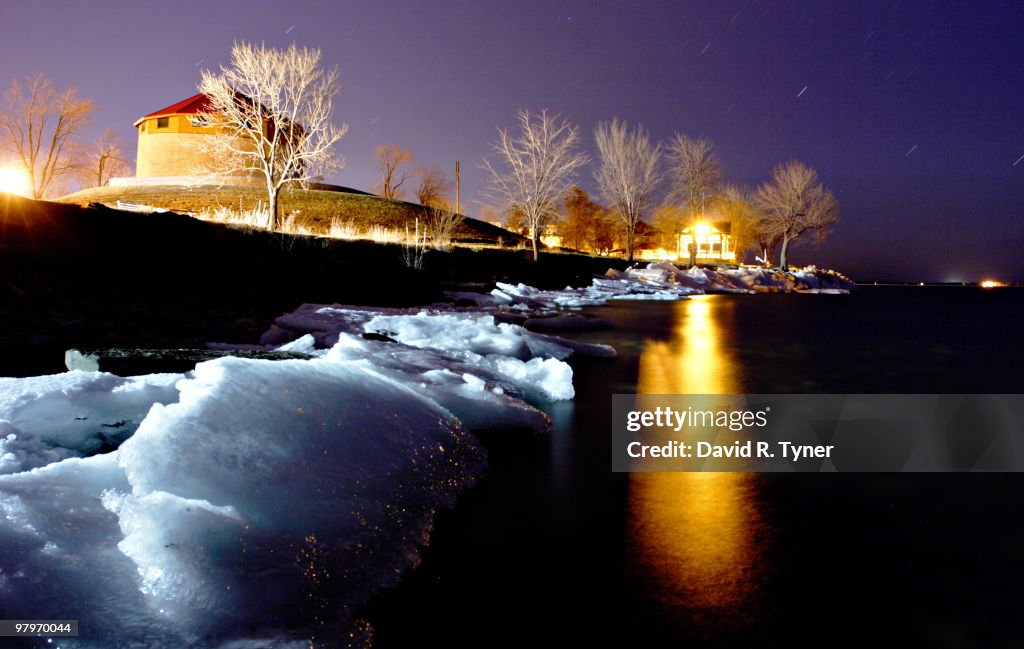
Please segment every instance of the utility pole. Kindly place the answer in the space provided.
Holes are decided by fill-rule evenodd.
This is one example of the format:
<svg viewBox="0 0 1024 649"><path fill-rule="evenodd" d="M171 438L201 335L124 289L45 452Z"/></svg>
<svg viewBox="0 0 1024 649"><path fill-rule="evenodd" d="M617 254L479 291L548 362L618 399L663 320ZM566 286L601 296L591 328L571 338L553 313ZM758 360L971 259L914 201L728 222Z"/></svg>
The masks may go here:
<svg viewBox="0 0 1024 649"><path fill-rule="evenodd" d="M455 212L457 215L461 214L461 206L460 202L461 196L461 183L460 162L455 160L455 170L456 192L456 208Z"/></svg>

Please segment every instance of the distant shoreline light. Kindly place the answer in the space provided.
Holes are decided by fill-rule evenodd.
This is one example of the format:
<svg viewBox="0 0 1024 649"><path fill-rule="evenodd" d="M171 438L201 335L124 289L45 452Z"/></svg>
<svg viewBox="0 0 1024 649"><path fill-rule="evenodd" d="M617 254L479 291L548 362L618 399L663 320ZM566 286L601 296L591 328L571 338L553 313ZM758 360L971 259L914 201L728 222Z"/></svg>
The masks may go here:
<svg viewBox="0 0 1024 649"><path fill-rule="evenodd" d="M988 288L1003 287L1008 285L1006 283L993 280L985 280L979 283L980 288Z"/></svg>
<svg viewBox="0 0 1024 649"><path fill-rule="evenodd" d="M907 287L925 287L929 288L938 287L951 287L958 288L962 287L981 288L1002 288L1024 287L1024 282L1011 282L992 280L987 280L975 282L957 281L953 282L949 281L945 282L936 281L932 282L916 281L899 281L895 280L887 281L883 281L874 280L870 281L855 282L859 286Z"/></svg>

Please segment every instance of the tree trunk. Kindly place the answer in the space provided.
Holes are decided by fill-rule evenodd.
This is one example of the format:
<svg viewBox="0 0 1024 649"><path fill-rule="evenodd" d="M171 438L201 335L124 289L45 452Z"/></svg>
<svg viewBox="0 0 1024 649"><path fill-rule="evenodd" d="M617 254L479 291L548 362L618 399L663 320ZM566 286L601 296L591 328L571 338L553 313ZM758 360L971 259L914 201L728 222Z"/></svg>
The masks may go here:
<svg viewBox="0 0 1024 649"><path fill-rule="evenodd" d="M278 216L278 202L279 188L272 186L268 186L268 213L269 229L272 231L278 231L280 224Z"/></svg>
<svg viewBox="0 0 1024 649"><path fill-rule="evenodd" d="M634 259L634 240L635 224L631 224L627 226L627 260L631 263Z"/></svg>
<svg viewBox="0 0 1024 649"><path fill-rule="evenodd" d="M36 200L43 200L42 191L37 186L36 176L34 170L34 164L27 168L32 195L32 198Z"/></svg>
<svg viewBox="0 0 1024 649"><path fill-rule="evenodd" d="M691 194L690 205L691 209L690 230L690 242L688 246L688 267L693 269L696 265L697 250L696 229L697 223L696 212L694 204L693 192L691 188Z"/></svg>
<svg viewBox="0 0 1024 649"><path fill-rule="evenodd" d="M531 229L531 238L533 254L533 261L536 262L539 260L539 230L538 226L534 225Z"/></svg>
<svg viewBox="0 0 1024 649"><path fill-rule="evenodd" d="M780 255L780 266L784 271L788 269L787 262L787 256L788 246L790 239L788 236L784 236L782 240L782 245Z"/></svg>
<svg viewBox="0 0 1024 649"><path fill-rule="evenodd" d="M772 264L771 260L775 258L777 249L781 239L782 238L778 236L774 236L768 243L767 249L767 253L765 257L765 262L768 267Z"/></svg>

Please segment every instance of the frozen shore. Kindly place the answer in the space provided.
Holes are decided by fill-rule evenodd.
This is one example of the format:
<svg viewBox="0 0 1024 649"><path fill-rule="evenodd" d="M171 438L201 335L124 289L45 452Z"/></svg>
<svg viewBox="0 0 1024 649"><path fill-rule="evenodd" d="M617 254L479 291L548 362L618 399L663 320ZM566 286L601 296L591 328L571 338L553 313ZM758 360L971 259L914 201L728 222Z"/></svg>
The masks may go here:
<svg viewBox="0 0 1024 649"><path fill-rule="evenodd" d="M101 372L74 371L52 376L0 380L0 589L0 614L8 619L76 616L89 622L89 634L59 642L68 647L118 647L140 642L152 647L306 647L310 638L347 637L358 647L370 634L355 612L373 593L396 582L417 561L436 514L476 480L485 466L484 451L469 431L489 428L545 431L551 425L543 404L574 398L571 355L611 356L616 352L606 345L584 344L542 332L608 326L577 312L583 307L621 299L654 300L684 299L699 292L846 292L853 286L841 275L809 269L786 275L759 269L680 270L666 263L596 277L590 286L553 291L502 283L489 293L452 293L448 304L403 309L307 304L279 318L258 345L234 346L308 354L310 359L268 360L227 357L200 363L188 372L123 378Z"/></svg>
<svg viewBox="0 0 1024 649"><path fill-rule="evenodd" d="M368 642L369 631L353 612L375 592L395 583L417 561L437 511L475 481L484 467L484 452L468 430L486 428L548 429L551 421L537 405L573 397L572 368L563 360L573 353L614 354L607 346L579 345L477 312L413 313L397 310L308 306L281 320L314 331L331 330L332 346L320 349L310 332L278 348L309 353L313 358L276 361L227 357L200 363L191 372L123 378L100 372L73 371L53 376L0 380L0 592L0 616L10 619L78 617L89 633L59 640L62 647L242 647L307 647L311 638L336 647L340 637L358 647Z"/></svg>
<svg viewBox="0 0 1024 649"><path fill-rule="evenodd" d="M847 294L856 288L854 282L840 273L809 266L793 271L744 266L732 267L700 267L682 269L668 262L653 262L642 268L634 266L622 271L610 269L602 276L593 278L591 285L579 288L567 287L561 290L542 290L523 284L497 283L497 287L488 295L472 293L449 292L448 296L453 299L472 302L478 306L518 305L531 308L567 308L572 309L603 304L613 300L679 300L695 294L718 293L752 294L757 293L812 293Z"/></svg>

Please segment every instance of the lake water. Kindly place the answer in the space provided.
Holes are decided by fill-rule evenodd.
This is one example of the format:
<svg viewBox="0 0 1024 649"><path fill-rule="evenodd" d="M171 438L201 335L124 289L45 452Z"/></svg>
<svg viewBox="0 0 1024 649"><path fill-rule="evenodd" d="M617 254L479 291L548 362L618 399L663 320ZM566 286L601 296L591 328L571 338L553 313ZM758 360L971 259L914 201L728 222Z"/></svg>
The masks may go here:
<svg viewBox="0 0 1024 649"><path fill-rule="evenodd" d="M480 483L439 519L421 564L399 587L376 598L365 613L375 628L375 647L514 647L606 645L628 647L759 646L773 640L793 647L852 646L1020 647L1024 638L1019 584L1024 574L1024 477L1014 474L613 474L610 470L611 395L617 393L899 393L1024 393L1024 347L1019 341L1024 310L1024 290L934 287L866 288L851 296L772 295L699 297L676 303L621 303L587 310L616 324L614 329L573 336L616 346L616 359L575 359L576 400L551 406L554 427L550 434L493 433L484 437L491 465Z"/></svg>

